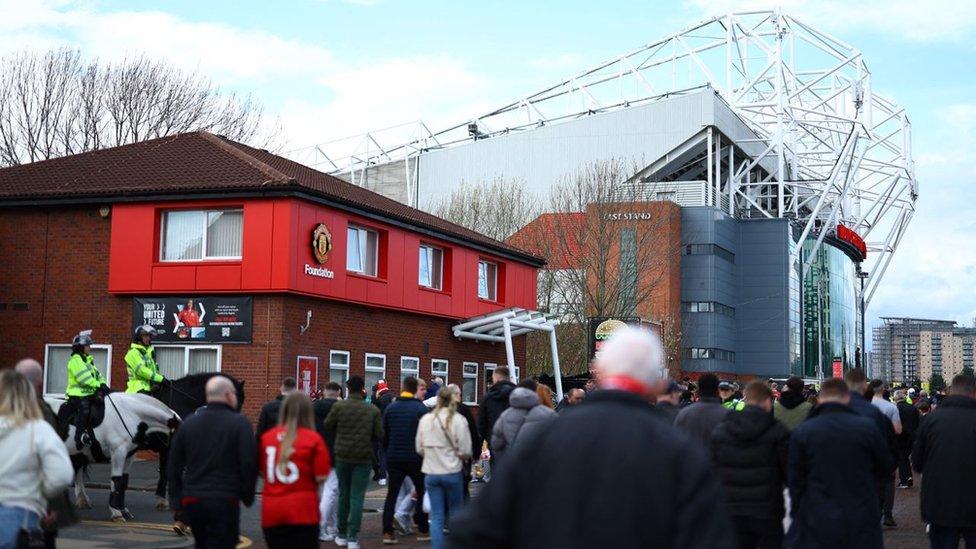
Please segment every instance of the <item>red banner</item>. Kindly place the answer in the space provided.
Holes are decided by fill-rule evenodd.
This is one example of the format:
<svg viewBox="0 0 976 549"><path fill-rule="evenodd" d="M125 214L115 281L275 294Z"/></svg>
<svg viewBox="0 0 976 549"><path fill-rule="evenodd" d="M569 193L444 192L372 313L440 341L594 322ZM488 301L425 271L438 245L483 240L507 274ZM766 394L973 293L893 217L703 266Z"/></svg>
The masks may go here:
<svg viewBox="0 0 976 549"><path fill-rule="evenodd" d="M833 378L843 378L843 364L841 358L835 358L832 365L833 367Z"/></svg>
<svg viewBox="0 0 976 549"><path fill-rule="evenodd" d="M308 394L317 388L318 366L318 357L298 356L297 359L296 378L298 389Z"/></svg>

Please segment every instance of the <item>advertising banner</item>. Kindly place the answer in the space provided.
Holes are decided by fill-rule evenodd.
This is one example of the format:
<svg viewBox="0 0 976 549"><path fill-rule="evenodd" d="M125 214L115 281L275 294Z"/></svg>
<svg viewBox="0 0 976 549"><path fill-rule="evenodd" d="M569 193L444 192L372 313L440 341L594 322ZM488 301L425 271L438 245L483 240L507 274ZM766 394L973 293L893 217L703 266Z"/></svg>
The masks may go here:
<svg viewBox="0 0 976 549"><path fill-rule="evenodd" d="M622 326L641 326L641 319L637 317L624 317L618 318L596 317L592 317L588 319L588 337L590 344L590 359L592 360L605 342L615 330Z"/></svg>
<svg viewBox="0 0 976 549"><path fill-rule="evenodd" d="M196 296L192 297L133 297L133 330L140 325L149 325L157 330L153 342L164 343L250 343L252 336L252 298L231 296Z"/></svg>
<svg viewBox="0 0 976 549"><path fill-rule="evenodd" d="M311 394L311 392L317 388L318 364L318 357L298 356L297 358L296 377L298 389L307 394Z"/></svg>
<svg viewBox="0 0 976 549"><path fill-rule="evenodd" d="M834 378L843 378L843 363L841 358L834 358L832 365L833 371L832 373Z"/></svg>

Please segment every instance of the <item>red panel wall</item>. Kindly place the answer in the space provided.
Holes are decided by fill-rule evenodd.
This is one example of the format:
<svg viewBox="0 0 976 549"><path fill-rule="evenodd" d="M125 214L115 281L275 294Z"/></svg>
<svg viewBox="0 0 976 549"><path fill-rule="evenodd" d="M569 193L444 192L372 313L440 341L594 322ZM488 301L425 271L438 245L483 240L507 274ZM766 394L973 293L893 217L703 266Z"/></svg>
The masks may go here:
<svg viewBox="0 0 976 549"><path fill-rule="evenodd" d="M289 292L452 318L464 318L515 306L532 309L536 307L536 268L507 260L311 202L290 198L226 201L192 201L157 204L118 204L113 206L109 282L109 292L126 294L203 292L214 293L238 293ZM244 207L244 219L242 259L234 261L159 262L161 215L165 210L211 208ZM381 235L379 276L366 277L345 271L346 231L350 223L376 230ZM418 285L419 246L422 242L441 247L445 252L443 290L434 292ZM480 259L488 259L499 264L498 302L489 302L477 298L477 264ZM333 248L326 262L320 266L312 257L311 232L320 223L324 223L332 234ZM334 271L334 279L306 275L305 264Z"/></svg>

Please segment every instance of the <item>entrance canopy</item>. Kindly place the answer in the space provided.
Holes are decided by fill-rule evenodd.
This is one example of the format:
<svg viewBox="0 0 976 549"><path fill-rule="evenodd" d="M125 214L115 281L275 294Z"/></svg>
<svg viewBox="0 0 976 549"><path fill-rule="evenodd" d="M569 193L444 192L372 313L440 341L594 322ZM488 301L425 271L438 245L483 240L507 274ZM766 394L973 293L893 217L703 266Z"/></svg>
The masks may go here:
<svg viewBox="0 0 976 549"><path fill-rule="evenodd" d="M557 403L563 399L561 376L555 330L555 327L543 313L519 308L512 308L494 313L473 317L453 327L453 333L455 337L485 341L505 343L508 365L514 374L516 366L512 342L512 337L526 334L534 330L548 332L556 387Z"/></svg>

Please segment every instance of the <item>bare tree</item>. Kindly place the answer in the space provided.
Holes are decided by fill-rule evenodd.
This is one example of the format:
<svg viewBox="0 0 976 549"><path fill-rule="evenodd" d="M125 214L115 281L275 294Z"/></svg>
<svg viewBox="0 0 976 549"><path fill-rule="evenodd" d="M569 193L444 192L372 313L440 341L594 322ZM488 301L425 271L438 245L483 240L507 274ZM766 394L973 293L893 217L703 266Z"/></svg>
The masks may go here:
<svg viewBox="0 0 976 549"><path fill-rule="evenodd" d="M539 205L536 199L527 191L521 181L497 179L491 182L478 185L463 183L448 196L435 203L428 205L427 210L438 216L500 241L504 240L527 224L539 214Z"/></svg>
<svg viewBox="0 0 976 549"><path fill-rule="evenodd" d="M112 63L85 60L78 50L60 49L41 53L28 51L0 58L0 165L6 166L41 160L185 132L201 130L214 132L235 140L259 140L255 145L267 147L277 136L277 129L267 129L262 108L248 96L240 97L223 91L200 73L180 71L163 62L143 57L135 57Z"/></svg>

